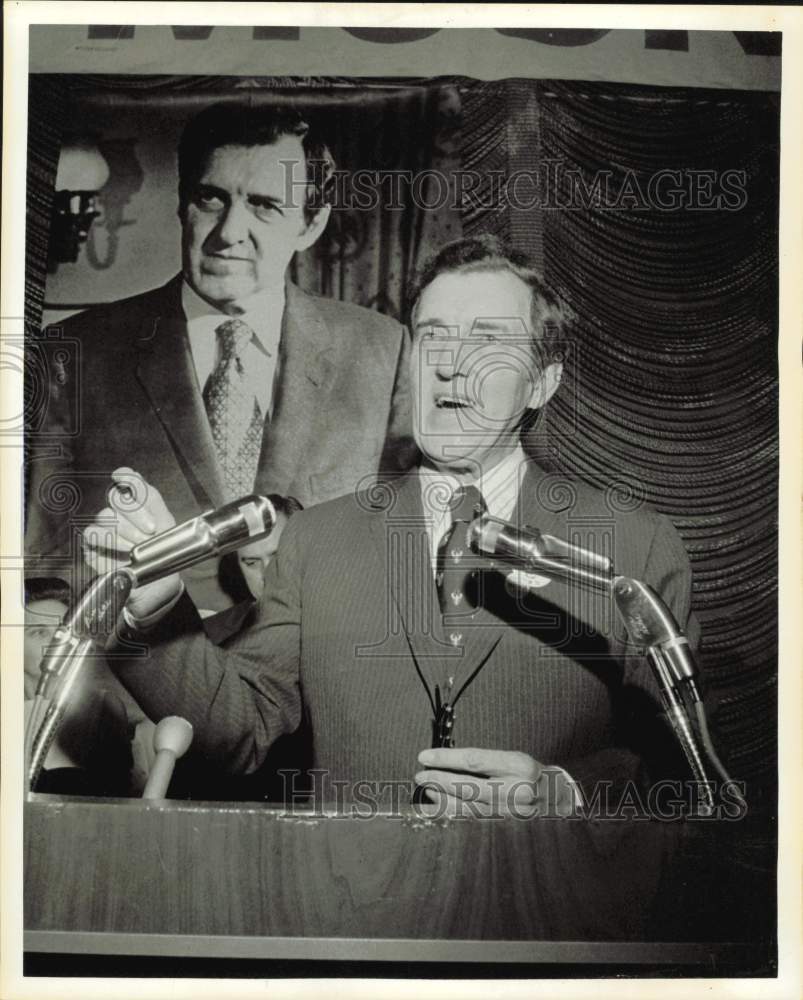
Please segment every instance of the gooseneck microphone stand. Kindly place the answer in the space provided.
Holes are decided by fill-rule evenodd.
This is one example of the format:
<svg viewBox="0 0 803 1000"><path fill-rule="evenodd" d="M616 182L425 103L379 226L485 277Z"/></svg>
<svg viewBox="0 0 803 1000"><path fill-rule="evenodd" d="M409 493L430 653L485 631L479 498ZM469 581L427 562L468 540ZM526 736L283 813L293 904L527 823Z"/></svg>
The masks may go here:
<svg viewBox="0 0 803 1000"><path fill-rule="evenodd" d="M467 542L475 552L489 557L493 568L496 558L510 566L587 589L611 595L629 637L637 645L646 648L646 656L657 681L667 716L701 793L700 815L712 815L715 805L707 764L711 764L744 807L744 799L725 769L714 748L697 682L698 670L687 640L666 604L650 586L636 579L614 575L611 560L530 528L520 531L508 523L484 514L472 522L467 531ZM519 584L527 589L526 578Z"/></svg>
<svg viewBox="0 0 803 1000"><path fill-rule="evenodd" d="M108 638L113 632L119 615L136 581L134 573L126 566L96 578L65 617L46 651L40 668L41 674L25 730L25 752L28 788L34 790L46 757L69 702L70 695L83 665L98 640Z"/></svg>
<svg viewBox="0 0 803 1000"><path fill-rule="evenodd" d="M212 557L233 551L270 533L278 520L271 498L251 494L172 527L133 547L127 564L96 578L66 615L45 653L40 669L41 674L25 730L25 747L28 787L33 791L83 665L99 641L102 647L115 630L118 619L132 589L180 571Z"/></svg>

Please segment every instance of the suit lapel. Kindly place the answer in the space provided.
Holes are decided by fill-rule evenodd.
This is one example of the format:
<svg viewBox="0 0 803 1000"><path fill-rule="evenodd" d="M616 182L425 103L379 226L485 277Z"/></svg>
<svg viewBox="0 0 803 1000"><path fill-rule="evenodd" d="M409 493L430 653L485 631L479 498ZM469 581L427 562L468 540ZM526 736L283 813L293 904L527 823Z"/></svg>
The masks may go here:
<svg viewBox="0 0 803 1000"><path fill-rule="evenodd" d="M443 631L438 598L435 585L418 475L415 472L382 480L370 495L375 509L368 520L369 532L377 556L384 567L391 604L402 624L405 637L418 667L431 689L443 678L445 660L454 658L458 655Z"/></svg>
<svg viewBox="0 0 803 1000"><path fill-rule="evenodd" d="M512 516L512 521L517 528L523 529L529 526L537 529L546 534L552 534L560 538L566 537L566 511L570 510L575 502L574 487L567 481L561 484L562 489L550 492L548 507L539 500L539 482L545 475L542 469L531 461L525 473L519 492L517 503Z"/></svg>
<svg viewBox="0 0 803 1000"><path fill-rule="evenodd" d="M180 299L181 278L177 277L165 287L161 308L144 318L135 343L138 351L137 377L145 392L172 445L178 463L199 503L205 506L218 506L223 500L224 492L213 441L197 380Z"/></svg>
<svg viewBox="0 0 803 1000"><path fill-rule="evenodd" d="M289 282L286 286L286 304L283 318L280 348L280 369L272 420L266 425L256 480L256 492L290 492L292 485L304 463L316 416L325 405L331 388L332 374L336 369L338 347L312 299Z"/></svg>
<svg viewBox="0 0 803 1000"><path fill-rule="evenodd" d="M548 481L538 482L546 474L532 462L527 472L512 519L518 528L525 530L529 527L581 547L597 550L610 526L606 519L595 515L590 519L577 516L574 509L578 501L577 488L566 478L556 479L552 485L559 488L548 489ZM595 622L608 621L608 627L617 627L611 596L590 591L576 584L555 580L532 593L560 609L565 617L564 626L576 630L596 630ZM614 539L612 531L609 543L613 546ZM614 557L612 549L605 553L599 552Z"/></svg>
<svg viewBox="0 0 803 1000"><path fill-rule="evenodd" d="M444 625L435 584L418 474L413 473L384 481L377 491L376 513L369 519L369 529L376 552L385 567L391 601L402 623L407 642L419 671L432 693L436 683L443 686L448 676L454 676L456 690L484 663L504 633L506 625L490 612L480 606L471 620Z"/></svg>

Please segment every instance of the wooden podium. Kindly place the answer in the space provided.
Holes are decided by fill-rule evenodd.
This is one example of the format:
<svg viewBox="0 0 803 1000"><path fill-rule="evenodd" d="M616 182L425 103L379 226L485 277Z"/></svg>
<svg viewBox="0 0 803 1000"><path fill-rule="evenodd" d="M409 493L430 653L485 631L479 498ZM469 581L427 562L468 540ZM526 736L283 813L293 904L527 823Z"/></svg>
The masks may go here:
<svg viewBox="0 0 803 1000"><path fill-rule="evenodd" d="M738 914L724 923L705 907L731 912L742 905L715 869L722 856L721 824L710 821L661 823L652 820L514 819L425 819L414 812L362 816L292 811L266 805L96 799L30 794L25 805L25 954L137 955L239 959L528 963L679 967L703 974L734 965L772 966L772 931L763 938L753 890L741 884L754 919L745 923Z"/></svg>

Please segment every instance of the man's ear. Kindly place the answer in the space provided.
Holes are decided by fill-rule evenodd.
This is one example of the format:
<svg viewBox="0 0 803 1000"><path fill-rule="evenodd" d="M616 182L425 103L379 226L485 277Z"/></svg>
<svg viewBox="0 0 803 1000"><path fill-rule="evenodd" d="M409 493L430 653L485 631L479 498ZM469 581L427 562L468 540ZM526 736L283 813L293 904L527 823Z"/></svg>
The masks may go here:
<svg viewBox="0 0 803 1000"><path fill-rule="evenodd" d="M553 362L546 366L536 381L530 398L529 407L533 409L540 409L548 402L559 386L562 376L563 366L561 362Z"/></svg>
<svg viewBox="0 0 803 1000"><path fill-rule="evenodd" d="M308 248L314 244L323 232L328 222L331 210L331 205L327 204L319 209L313 218L302 231L296 241L296 251L302 251Z"/></svg>

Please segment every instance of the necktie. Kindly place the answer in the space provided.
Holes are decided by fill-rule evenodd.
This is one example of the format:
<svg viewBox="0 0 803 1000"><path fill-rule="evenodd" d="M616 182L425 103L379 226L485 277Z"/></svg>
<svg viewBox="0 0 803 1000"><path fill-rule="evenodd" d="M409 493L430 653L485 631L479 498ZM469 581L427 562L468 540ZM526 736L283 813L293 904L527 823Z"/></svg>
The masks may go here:
<svg viewBox="0 0 803 1000"><path fill-rule="evenodd" d="M474 574L474 560L467 539L467 530L470 523L487 509L480 492L474 485L455 489L450 502L452 524L438 547L436 582L443 620L450 642L456 647L464 644L469 639L464 626L477 610L467 593L467 586ZM435 684L434 698L433 747L448 747L453 745L454 704L462 689L454 696L455 669L452 665L443 685Z"/></svg>
<svg viewBox="0 0 803 1000"><path fill-rule="evenodd" d="M243 365L242 356L253 335L253 331L239 319L230 319L217 328L220 358L218 365L210 375L204 388L203 397L228 499L233 499L252 492L261 448L264 419Z"/></svg>
<svg viewBox="0 0 803 1000"><path fill-rule="evenodd" d="M450 503L452 526L443 537L438 550L436 582L442 614L466 612L466 584L472 573L472 557L466 538L468 525L487 509L480 491L473 485L454 490Z"/></svg>

